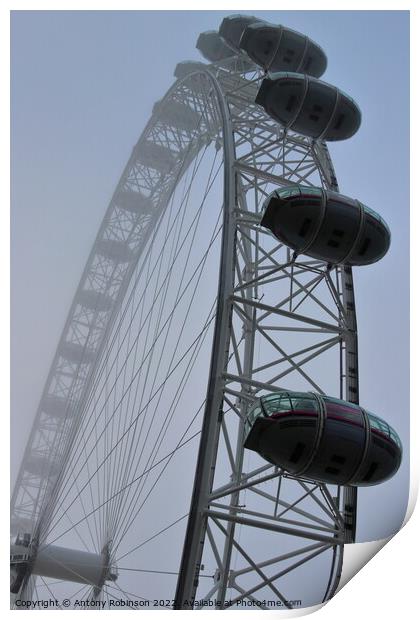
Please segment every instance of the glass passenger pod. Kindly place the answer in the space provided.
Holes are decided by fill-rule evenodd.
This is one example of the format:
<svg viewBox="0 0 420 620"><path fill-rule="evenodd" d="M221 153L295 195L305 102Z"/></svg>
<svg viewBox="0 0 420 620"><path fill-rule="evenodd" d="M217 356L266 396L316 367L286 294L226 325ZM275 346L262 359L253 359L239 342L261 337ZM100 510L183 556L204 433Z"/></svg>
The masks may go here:
<svg viewBox="0 0 420 620"><path fill-rule="evenodd" d="M154 206L153 202L150 196L145 196L142 192L129 189L120 189L114 199L116 204L120 209L136 214L147 214L153 212Z"/></svg>
<svg viewBox="0 0 420 620"><path fill-rule="evenodd" d="M12 516L10 523L10 530L12 534L14 533L18 534L20 531L24 530L28 532L32 532L34 528L34 521L30 518L25 517L21 516Z"/></svg>
<svg viewBox="0 0 420 620"><path fill-rule="evenodd" d="M272 25L261 22L249 25L244 31L240 43L240 48L247 53L249 57L266 70L273 72L296 71L319 78L325 72L327 65L327 58L320 46L306 36L300 33L280 25Z"/></svg>
<svg viewBox="0 0 420 620"><path fill-rule="evenodd" d="M269 229L277 238L295 251L332 264L344 264L359 266L371 264L381 259L389 249L391 235L388 226L378 214L358 201L338 193L310 187L297 186L276 190L265 200L261 225Z"/></svg>
<svg viewBox="0 0 420 620"><path fill-rule="evenodd" d="M262 106L269 115L284 126L304 135L317 139L332 141L348 139L355 134L361 124L361 113L359 107L348 95L331 85L312 77L298 73L290 73L281 72L271 74L263 80L256 98L256 103Z"/></svg>
<svg viewBox="0 0 420 620"><path fill-rule="evenodd" d="M11 546L10 551L10 592L13 594L18 594L24 580L28 572L29 564L31 558L31 554L29 548L28 549L30 541L22 540L19 535ZM30 536L28 533L23 536Z"/></svg>
<svg viewBox="0 0 420 620"><path fill-rule="evenodd" d="M372 485L386 480L392 477L398 469L401 463L403 451L402 443L397 433L387 422L370 412L366 412L369 420L370 428L370 440L369 451L366 460L362 465L359 475L362 484L367 484Z"/></svg>
<svg viewBox="0 0 420 620"><path fill-rule="evenodd" d="M123 240L107 238L99 240L96 247L97 254L111 261L124 264L132 261L134 257L133 251L127 243Z"/></svg>
<svg viewBox="0 0 420 620"><path fill-rule="evenodd" d="M207 60L211 62L217 62L231 57L235 55L235 52L227 45L225 43L217 31L205 31L198 36L196 47Z"/></svg>
<svg viewBox="0 0 420 620"><path fill-rule="evenodd" d="M193 72L197 72L205 70L212 70L212 67L201 62L197 61L190 61L186 60L188 61L183 61L177 64L174 71L174 77L178 79L183 79L188 75Z"/></svg>
<svg viewBox="0 0 420 620"><path fill-rule="evenodd" d="M49 460L46 456L39 454L34 454L25 460L24 466L25 470L34 476L40 478L53 480L59 473L61 468L59 463L55 460Z"/></svg>
<svg viewBox="0 0 420 620"><path fill-rule="evenodd" d="M245 423L245 448L256 451L266 460L293 474L325 483L356 486L368 486L383 482L395 474L401 462L402 446L397 434L386 422L362 409L359 405L327 396L317 396L312 393L282 392L261 397L250 410Z"/></svg>
<svg viewBox="0 0 420 620"><path fill-rule="evenodd" d="M78 409L78 401L76 400L53 394L49 394L42 400L42 411L48 416L59 419L62 418L66 418L71 419L76 413Z"/></svg>
<svg viewBox="0 0 420 620"><path fill-rule="evenodd" d="M165 123L181 130L189 131L190 132L198 129L201 121L201 115L191 108L190 106L172 99L173 100L161 102L161 101L156 102L153 107L153 114L157 115L159 119Z"/></svg>
<svg viewBox="0 0 420 620"><path fill-rule="evenodd" d="M177 154L172 152L169 148L161 144L156 143L149 140L142 141L142 143L137 156L137 159L140 164L153 169L162 174L168 174L175 164L176 162Z"/></svg>
<svg viewBox="0 0 420 620"><path fill-rule="evenodd" d="M246 28L252 24L259 24L263 23L262 21L253 16L237 14L233 14L224 18L219 28L219 34L226 44L238 53L241 52L240 45L241 38Z"/></svg>
<svg viewBox="0 0 420 620"><path fill-rule="evenodd" d="M59 351L61 356L68 361L75 364L88 364L92 363L95 359L96 355L96 351L92 348L80 343L68 341L65 341L61 346Z"/></svg>
<svg viewBox="0 0 420 620"><path fill-rule="evenodd" d="M92 311L99 312L108 312L112 307L114 302L113 298L109 295L100 291L96 291L92 289L84 289L78 293L78 302L83 306L88 309Z"/></svg>
<svg viewBox="0 0 420 620"><path fill-rule="evenodd" d="M293 474L299 472L311 456L315 446L317 432L319 412L319 402L314 394L306 393L281 392L261 397L257 403L250 411L247 417L245 428L246 434L245 447L257 452L268 461Z"/></svg>

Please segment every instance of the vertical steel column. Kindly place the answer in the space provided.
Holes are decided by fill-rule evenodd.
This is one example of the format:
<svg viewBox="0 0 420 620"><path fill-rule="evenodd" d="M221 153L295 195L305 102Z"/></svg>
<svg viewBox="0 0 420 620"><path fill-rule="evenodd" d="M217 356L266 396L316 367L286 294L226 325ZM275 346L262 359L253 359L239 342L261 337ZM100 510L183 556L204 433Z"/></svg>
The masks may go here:
<svg viewBox="0 0 420 620"><path fill-rule="evenodd" d="M228 522L222 562L224 569L219 585L218 596L218 601L222 610L225 601L229 578L232 550L236 524L234 520ZM243 376L247 378L251 378L252 374L254 351L256 308L250 308L253 317L244 320L243 326L244 334L244 345ZM235 458L235 471L231 481L238 486L241 483L244 452L244 423L240 420L238 431ZM245 265L243 270L244 274L244 281L248 281L252 280L254 272L252 260L252 250L251 245L248 239L243 238L243 248L247 263ZM230 508L229 513L233 518L237 515L235 508L239 502L240 490L231 493ZM248 406L246 399L242 398L239 404L239 409L244 418ZM247 287L245 290L245 297L251 300L253 291L257 291L257 284L253 287ZM245 393L250 393L250 385L243 384L241 391Z"/></svg>
<svg viewBox="0 0 420 620"><path fill-rule="evenodd" d="M236 232L234 223L235 195L234 147L232 130L228 105L216 80L212 78L214 91L217 97L222 121L224 157L224 204L223 227L217 304L209 379L191 504L174 603L174 609L191 609L197 587L208 517L205 513L208 505L213 481L222 414L223 383L222 374L227 365L232 307L231 297L233 293L234 281Z"/></svg>
<svg viewBox="0 0 420 620"><path fill-rule="evenodd" d="M347 314L347 330L345 336L345 355L346 399L351 402L359 404L358 356L357 323L355 308L354 291L352 271L351 267L346 266L341 269L342 276L343 304ZM347 543L355 543L357 514L357 487L343 487L343 498L344 536Z"/></svg>
<svg viewBox="0 0 420 620"><path fill-rule="evenodd" d="M358 357L358 345L357 326L352 269L350 266L344 266L340 269L341 275L341 281L343 305L347 315L347 330L344 337L345 397L348 401L358 404L359 400ZM343 487L343 502L344 536L347 543L355 543L357 519L357 487ZM338 192L339 188L331 158L325 142L319 144L319 151L324 159L328 175L330 189ZM340 380L343 381L343 375Z"/></svg>

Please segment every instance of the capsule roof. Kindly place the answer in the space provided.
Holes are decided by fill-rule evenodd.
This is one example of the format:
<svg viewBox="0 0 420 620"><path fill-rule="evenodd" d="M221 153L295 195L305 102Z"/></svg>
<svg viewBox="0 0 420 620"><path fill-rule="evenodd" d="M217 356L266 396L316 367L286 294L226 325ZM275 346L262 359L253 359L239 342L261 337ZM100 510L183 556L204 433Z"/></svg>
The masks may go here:
<svg viewBox="0 0 420 620"><path fill-rule="evenodd" d="M334 86L310 76L292 72L279 72L268 75L262 82L256 98L256 103L262 106L271 117L278 121L287 129L291 129L309 137L331 141L347 139L355 134L361 124L361 112L354 100L345 93Z"/></svg>

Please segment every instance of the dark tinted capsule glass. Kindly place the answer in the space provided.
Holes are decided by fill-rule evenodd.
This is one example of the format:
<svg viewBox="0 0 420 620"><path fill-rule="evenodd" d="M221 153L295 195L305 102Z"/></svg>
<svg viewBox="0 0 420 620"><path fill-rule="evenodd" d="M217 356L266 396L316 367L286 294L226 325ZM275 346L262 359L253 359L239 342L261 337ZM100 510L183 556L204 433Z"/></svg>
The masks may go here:
<svg viewBox="0 0 420 620"><path fill-rule="evenodd" d="M355 102L347 95L334 86L300 73L290 73L281 72L269 74L263 81L257 94L256 102L264 108L269 115L284 126L304 135L314 138L321 138L327 140L341 140L349 138L356 133L360 125L361 119L361 113Z"/></svg>
<svg viewBox="0 0 420 620"><path fill-rule="evenodd" d="M266 200L261 221L261 225L271 230L278 239L297 252L334 264L365 265L373 263L383 257L389 249L390 241L390 231L383 219L375 212L359 202L336 192L324 191L318 188L307 188L297 185L294 189L283 189L274 191Z"/></svg>
<svg viewBox="0 0 420 620"><path fill-rule="evenodd" d="M206 31L199 35L196 46L197 48L205 58L211 62L217 62L233 56L235 52L228 46L224 42L217 31Z"/></svg>
<svg viewBox="0 0 420 620"><path fill-rule="evenodd" d="M219 29L219 34L227 45L236 51L239 51L239 47L242 35L248 26L255 23L263 23L254 16L235 14L223 19Z"/></svg>
<svg viewBox="0 0 420 620"><path fill-rule="evenodd" d="M269 68L272 62L278 46L282 31L282 27L263 23L258 23L247 27L243 33L240 42L240 48L257 64L265 69Z"/></svg>
<svg viewBox="0 0 420 620"><path fill-rule="evenodd" d="M259 453L263 458L293 474L322 482L342 485L365 486L383 482L396 473L402 459L402 446L397 434L384 420L361 409L359 405L327 396L316 396L310 393L283 392L261 397L248 413L245 428L246 432L245 447Z"/></svg>
<svg viewBox="0 0 420 620"><path fill-rule="evenodd" d="M319 78L325 71L327 64L326 55L318 45L302 34L279 25L273 25L262 22L250 24L244 31L239 44L241 49L259 65L270 72L297 71Z"/></svg>

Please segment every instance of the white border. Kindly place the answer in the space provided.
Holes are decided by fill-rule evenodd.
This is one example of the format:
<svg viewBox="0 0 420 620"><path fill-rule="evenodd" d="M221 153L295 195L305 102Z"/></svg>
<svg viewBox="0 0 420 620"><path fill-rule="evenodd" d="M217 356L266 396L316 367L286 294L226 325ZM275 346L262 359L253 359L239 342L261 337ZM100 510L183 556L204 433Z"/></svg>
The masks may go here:
<svg viewBox="0 0 420 620"><path fill-rule="evenodd" d="M418 508L407 524L351 581L319 613L319 619L354 619L356 614L371 615L385 620L396 615L409 618L418 613L417 596L419 568L416 562L419 548L420 514ZM10 322L8 298L9 284L9 213L7 207L9 203L10 187L9 130L10 107L9 74L10 61L9 10L113 10L138 10L142 8L137 1L127 0L121 2L92 0L88 3L77 0L70 2L55 1L36 3L16 0L2 3L0 11L0 64L3 89L0 100L3 137L1 153L3 176L1 190L3 195L0 230L0 262L3 271L1 281L3 285L0 308L1 316L0 324L3 355L1 360L0 385L3 406L2 445L0 452L0 465L4 481L9 470L9 346L9 326ZM415 150L412 137L411 158L411 293L411 386L418 387L418 356L419 330L413 318L420 315L418 285L419 243L416 235L419 230L419 208L415 183L420 167L419 156ZM417 85L419 48L416 38L419 32L418 11L413 2L396 2L391 0L379 2L355 0L351 2L341 2L338 10L411 10L411 110L420 110ZM292 2L255 2L230 0L228 9L235 13L244 10L337 10L337 2L327 1L316 3L300 0ZM6 500L1 512L2 536L2 561L0 567L2 578L1 608L9 614L8 575L8 501L10 490L7 483L2 495ZM420 435L418 418L420 412L415 409L416 404L411 393L412 414L411 419L411 475L410 496L407 517L413 512L418 492L419 456L412 440ZM201 3L199 8L192 2L154 2L153 10L206 10L227 9L225 3L215 0L210 3ZM298 612L248 612L254 616L267 618L267 614L283 617L302 614ZM411 114L411 134L417 138L419 125L416 115ZM164 612L153 612L153 617L158 620L159 614ZM350 560L350 554L346 553L346 565ZM81 612L66 612L75 615ZM234 614L241 612L220 612Z"/></svg>

